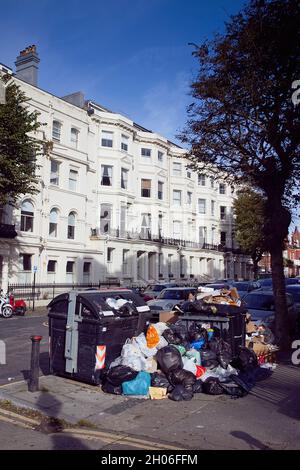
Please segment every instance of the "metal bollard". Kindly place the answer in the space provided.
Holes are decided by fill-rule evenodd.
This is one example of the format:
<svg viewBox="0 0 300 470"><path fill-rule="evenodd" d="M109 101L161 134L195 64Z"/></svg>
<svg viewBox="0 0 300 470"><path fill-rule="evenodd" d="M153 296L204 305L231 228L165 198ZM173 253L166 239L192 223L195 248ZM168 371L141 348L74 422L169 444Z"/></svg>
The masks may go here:
<svg viewBox="0 0 300 470"><path fill-rule="evenodd" d="M28 389L30 392L34 392L39 390L39 362L40 342L43 337L41 336L35 335L30 337L32 344L31 359L31 363L30 378L28 384Z"/></svg>

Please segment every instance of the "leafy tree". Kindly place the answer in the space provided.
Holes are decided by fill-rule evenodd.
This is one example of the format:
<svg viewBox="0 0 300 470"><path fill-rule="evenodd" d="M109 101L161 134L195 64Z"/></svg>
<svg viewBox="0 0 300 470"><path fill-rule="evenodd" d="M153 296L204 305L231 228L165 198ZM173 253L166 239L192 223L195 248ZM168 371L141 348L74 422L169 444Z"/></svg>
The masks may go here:
<svg viewBox="0 0 300 470"><path fill-rule="evenodd" d="M17 84L12 81L7 83L12 77L5 75L0 78L6 84L6 99L4 104L0 104L0 205L10 204L14 205L21 194L32 194L38 191L36 186L38 179L36 172L36 157L42 151L43 143L32 135L39 129L41 125L38 121L38 111L30 111L26 105L29 100L21 90Z"/></svg>
<svg viewBox="0 0 300 470"><path fill-rule="evenodd" d="M262 196L252 190L243 190L238 193L238 196L233 205L235 220L236 239L242 250L251 256L253 263L253 269L254 277L256 280L258 273L258 264L261 259L265 249L264 225L265 215L265 201Z"/></svg>
<svg viewBox="0 0 300 470"><path fill-rule="evenodd" d="M238 14L232 17L225 26L225 32L195 48L194 55L199 63L199 73L191 87L195 102L189 107L187 125L181 136L182 141L191 145L191 150L187 156L191 161L191 168L202 173L210 170L232 182L245 183L262 192L266 199L266 218L264 231L268 250L270 250L276 312L276 336L283 348L289 345L282 248L291 219L291 208L299 198L297 191L300 174L300 105L295 106L292 101L292 85L300 75L300 9L298 0L250 0L247 6Z"/></svg>

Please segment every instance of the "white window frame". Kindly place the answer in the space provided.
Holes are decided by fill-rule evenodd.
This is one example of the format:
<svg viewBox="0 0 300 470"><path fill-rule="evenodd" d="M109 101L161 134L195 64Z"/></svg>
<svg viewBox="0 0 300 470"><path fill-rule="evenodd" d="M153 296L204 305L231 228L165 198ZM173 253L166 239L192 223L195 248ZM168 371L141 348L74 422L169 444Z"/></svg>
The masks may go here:
<svg viewBox="0 0 300 470"><path fill-rule="evenodd" d="M127 153L128 152L128 148L129 136L125 135L126 134L121 134L121 150Z"/></svg>
<svg viewBox="0 0 300 470"><path fill-rule="evenodd" d="M101 133L101 146L107 148L113 148L114 134L112 131L104 130L102 130Z"/></svg>
<svg viewBox="0 0 300 470"><path fill-rule="evenodd" d="M121 168L121 188L125 190L128 190L128 178L129 170L125 168Z"/></svg>
<svg viewBox="0 0 300 470"><path fill-rule="evenodd" d="M182 174L182 164L179 162L173 162L172 171L173 176L181 176Z"/></svg>
<svg viewBox="0 0 300 470"><path fill-rule="evenodd" d="M163 194L164 182L160 181L158 181L158 198L159 200L163 200Z"/></svg>
<svg viewBox="0 0 300 470"><path fill-rule="evenodd" d="M49 237L54 238L56 238L57 237L58 221L59 212L57 208L53 208L50 210L49 219Z"/></svg>
<svg viewBox="0 0 300 470"><path fill-rule="evenodd" d="M54 159L50 159L50 184L55 186L59 186L59 178L60 162ZM56 170L55 170L52 168L55 164L56 166Z"/></svg>
<svg viewBox="0 0 300 470"><path fill-rule="evenodd" d="M59 121L55 119L54 119L52 123L52 140L57 141L55 142L60 142L61 140L61 135L62 123Z"/></svg>
<svg viewBox="0 0 300 470"><path fill-rule="evenodd" d="M79 130L76 128L72 127L71 130L70 135L70 139L71 145L77 149L78 145L79 135Z"/></svg>
<svg viewBox="0 0 300 470"><path fill-rule="evenodd" d="M113 166L109 165L102 164L101 167L101 186L105 186L112 187L113 183ZM109 184L104 183L104 181L109 181Z"/></svg>
<svg viewBox="0 0 300 470"><path fill-rule="evenodd" d="M78 170L74 169L75 168L70 168L69 173L69 190L76 192L77 191L78 175L79 175ZM76 176L75 178L71 178L71 174L76 174Z"/></svg>
<svg viewBox="0 0 300 470"><path fill-rule="evenodd" d="M173 200L173 205L177 206L181 206L182 204L182 191L180 190L173 190L173 195L172 202ZM175 195L177 195L180 197L175 197Z"/></svg>
<svg viewBox="0 0 300 470"><path fill-rule="evenodd" d="M198 174L198 186L200 186L205 187L206 185L206 176L203 174Z"/></svg>
<svg viewBox="0 0 300 470"><path fill-rule="evenodd" d="M141 156L147 158L151 158L151 153L152 155L151 149L149 148L142 147L141 150Z"/></svg>
<svg viewBox="0 0 300 470"><path fill-rule="evenodd" d="M158 160L159 162L163 162L164 154L162 151L158 150Z"/></svg>
<svg viewBox="0 0 300 470"><path fill-rule="evenodd" d="M198 198L198 213L201 214L206 214L206 199L200 198ZM200 207L204 208L200 211ZM201 204L200 206L200 202L201 200Z"/></svg>
<svg viewBox="0 0 300 470"><path fill-rule="evenodd" d="M142 178L141 181L141 197L147 198L151 198L151 191L152 181L153 180L149 179ZM150 188L143 188L143 181L150 181ZM143 194L143 191L149 191L149 195L147 195Z"/></svg>

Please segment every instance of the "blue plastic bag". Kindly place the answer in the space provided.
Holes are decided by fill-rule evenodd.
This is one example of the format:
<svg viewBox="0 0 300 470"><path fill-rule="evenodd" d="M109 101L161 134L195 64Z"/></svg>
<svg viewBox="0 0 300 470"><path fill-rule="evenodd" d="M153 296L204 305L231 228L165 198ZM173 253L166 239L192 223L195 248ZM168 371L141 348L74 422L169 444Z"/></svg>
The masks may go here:
<svg viewBox="0 0 300 470"><path fill-rule="evenodd" d="M143 371L139 372L135 379L125 382L122 383L122 390L124 395L136 395L141 396L148 395L149 391L149 388L151 384L151 377L149 373L147 372Z"/></svg>
<svg viewBox="0 0 300 470"><path fill-rule="evenodd" d="M191 343L191 347L197 350L198 350L202 349L205 344L205 339L200 339Z"/></svg>

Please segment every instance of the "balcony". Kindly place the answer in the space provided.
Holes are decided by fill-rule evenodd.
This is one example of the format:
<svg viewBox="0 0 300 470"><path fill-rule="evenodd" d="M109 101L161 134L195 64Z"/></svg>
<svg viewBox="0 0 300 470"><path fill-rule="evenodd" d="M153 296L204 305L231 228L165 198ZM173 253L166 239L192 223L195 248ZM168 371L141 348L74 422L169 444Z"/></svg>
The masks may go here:
<svg viewBox="0 0 300 470"><path fill-rule="evenodd" d="M17 235L17 233L15 229L15 225L12 225L0 223L0 238L12 239L16 237Z"/></svg>
<svg viewBox="0 0 300 470"><path fill-rule="evenodd" d="M243 252L239 249L235 249L224 246L224 244L209 244L205 242L201 243L186 240L170 238L159 235L154 235L149 231L145 230L141 232L126 231L122 231L118 229L111 229L107 232L103 233L102 234L99 228L91 229L91 239L105 239L109 238L113 239L134 240L140 240L153 242L168 246L175 246L178 248L190 248L194 249L214 251L226 253L243 254Z"/></svg>

